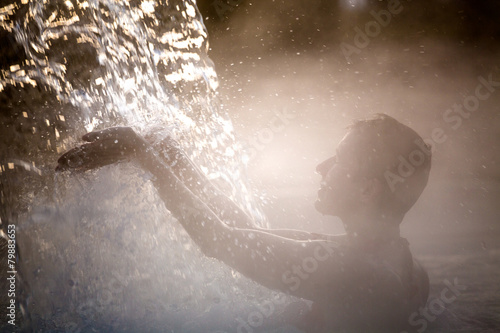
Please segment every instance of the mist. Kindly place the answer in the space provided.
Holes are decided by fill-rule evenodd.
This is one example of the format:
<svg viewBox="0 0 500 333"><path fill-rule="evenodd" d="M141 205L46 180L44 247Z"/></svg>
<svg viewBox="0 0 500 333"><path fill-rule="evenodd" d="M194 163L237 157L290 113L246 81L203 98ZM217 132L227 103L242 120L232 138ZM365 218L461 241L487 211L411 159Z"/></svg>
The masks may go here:
<svg viewBox="0 0 500 333"><path fill-rule="evenodd" d="M167 9L157 28L168 32L185 30L184 21L191 17L190 33L175 35L177 45L188 45L179 51L154 34L145 42L141 29L99 31L101 25L85 31L87 40L72 36L46 47L47 64L65 64L64 71L36 72L37 86L20 77L35 67L21 41L12 37L13 25L1 24L2 76L12 73L0 91L0 122L2 127L0 147L0 189L2 229L8 221L18 225L24 280L18 296L31 312L22 313L34 328L72 331L91 329L129 331L168 329L178 332L235 331L235 319L245 318L271 299L269 290L216 261L205 257L164 206L152 184L151 175L132 164L104 168L78 176L53 174L59 154L80 143L79 138L88 130L132 123L142 129L161 124L178 136L192 159L241 202L248 201L247 213L263 210L269 228L294 229L334 235L346 232L340 218L320 215L314 207L321 178L315 171L316 165L335 154L336 147L353 121L384 112L412 128L434 148L429 184L401 224L401 235L409 241L412 253L428 271L431 286L429 304L437 304L451 280L462 287L451 304L416 323L425 332L492 332L500 327L499 259L500 141L500 5L497 1L435 0L410 1L328 0L218 0L180 1L162 3ZM2 15L14 21L27 13L9 5ZM116 8L117 20L140 2L125 2L124 9ZM286 315L283 304L296 302L288 299L276 305L277 313ZM110 51L98 34L113 37ZM184 134L184 120L190 118L192 134ZM156 19L133 20L140 28ZM262 326L258 332L277 332ZM49 8L44 19L52 22ZM145 2L146 14L153 2ZM38 34L36 26L27 32ZM83 18L88 7L78 13Z"/></svg>
<svg viewBox="0 0 500 333"><path fill-rule="evenodd" d="M398 2L397 13L385 18L384 24L373 24L382 11L388 11L389 1L240 1L219 16L215 9L217 1L200 2L211 41L209 54L216 65L221 84L220 97L236 128L236 132L252 151L247 170L255 187L265 199L265 208L272 226L336 233L343 232L342 222L336 218L319 216L313 206L320 179L314 172L316 164L332 155L352 119L368 117L375 113L387 113L416 130L423 138L431 141L434 149L431 175L425 192L406 216L401 227L403 237L409 240L414 255L428 264L433 292L441 291L443 279L457 277L476 288L463 303L453 305L451 312L480 322L472 325L478 332L490 326L484 323L497 317L492 309L473 305L474 301L499 305L498 289L491 284L499 271L498 260L500 180L500 110L499 23L495 17L500 13L498 2L436 1ZM290 116L272 131L273 122L284 113ZM490 89L487 98L475 98L477 90ZM495 81L494 87L477 88L486 81ZM470 314L466 307L474 308Z"/></svg>
<svg viewBox="0 0 500 333"><path fill-rule="evenodd" d="M498 82L499 24L495 23L493 11L499 8L495 2L482 1L475 4L445 1L399 2L398 13L391 15L386 24L374 30L366 43L356 46L357 31L365 31L366 24L377 21L371 12L387 11L388 3L371 1L319 2L292 1L254 2L240 1L232 7L228 2L224 17L217 16L216 3L200 1L200 5L210 36L210 57L215 63L221 83L219 95L242 140L252 149L249 170L257 182L272 184L271 189L285 186L298 189L307 184L311 197L318 179L314 174L315 165L332 154L336 145L346 132L346 128L353 119L367 117L375 113L386 113L415 129L423 137L431 140L434 129L443 129L443 142L433 144L435 152L430 183L419 206L421 213L434 214L448 204L457 203L457 208L447 207L453 217L439 219L439 223L423 217L418 229L436 228L449 229L458 217L476 229L479 222L472 223L471 211L481 214L497 200L495 188L500 177L498 166L500 125L498 115L499 96L496 89L476 106L471 104L472 111L465 110L463 115L452 111L455 104L463 105L481 83L481 78ZM479 224L485 228L494 227L495 213L481 217ZM274 119L283 115L284 111L288 118L270 134ZM464 187L464 192L448 189ZM422 207L424 200L433 207ZM349 44L345 53L341 44ZM476 190L477 194L466 193Z"/></svg>

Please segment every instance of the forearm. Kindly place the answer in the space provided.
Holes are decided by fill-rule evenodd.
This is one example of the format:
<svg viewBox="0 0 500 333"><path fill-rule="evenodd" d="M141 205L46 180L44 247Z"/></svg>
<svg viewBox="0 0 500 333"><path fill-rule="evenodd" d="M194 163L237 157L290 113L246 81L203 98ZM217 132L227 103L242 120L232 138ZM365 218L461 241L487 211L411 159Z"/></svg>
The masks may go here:
<svg viewBox="0 0 500 333"><path fill-rule="evenodd" d="M190 191L204 202L212 212L216 214L222 222L229 226L244 229L254 229L256 228L251 218L237 205L208 180L205 176L187 156L173 141L167 138L160 145L156 145L154 150L159 152L159 156L161 161L166 164L171 171ZM282 237L297 240L324 240L328 239L328 235L316 234L298 230L290 230L276 229L272 230L262 229L258 229L271 234ZM148 163L151 165L158 164L158 161Z"/></svg>
<svg viewBox="0 0 500 333"><path fill-rule="evenodd" d="M154 147L159 151L162 158L168 165L177 178L183 182L187 188L207 204L207 205L223 222L229 226L245 229L254 229L256 228L251 217L250 217L237 205L221 191L209 181L206 177L187 156L171 139L168 138ZM327 235L315 234L298 230L269 230L259 229L281 237L298 240L312 240L327 239Z"/></svg>
<svg viewBox="0 0 500 333"><path fill-rule="evenodd" d="M150 172L153 176L153 183L166 207L172 214L183 226L190 236L206 255L214 256L214 252L221 252L219 248L222 244L219 240L230 231L230 227L224 224L212 210L181 181L179 180L168 165L151 150L141 154L138 161L142 168Z"/></svg>
<svg viewBox="0 0 500 333"><path fill-rule="evenodd" d="M229 226L222 222L212 210L182 182L174 175L171 169L163 163L164 162L150 151L149 156L140 159L142 167L153 174L153 182L167 208L182 225L193 240L205 255L218 259L253 280L267 287L291 293L297 296L312 299L317 296L316 285L317 278L321 278L324 274L311 275L309 280L299 281L304 286L299 289L290 289L290 280L284 278L288 271L303 264L305 258L316 258L319 254L324 261L332 251L329 247L324 241L311 241L308 233L297 231L276 231L277 234L263 230L249 229L242 229ZM277 235L280 233L289 237L296 236L308 240L302 241Z"/></svg>
<svg viewBox="0 0 500 333"><path fill-rule="evenodd" d="M259 229L271 234L285 238L296 240L304 241L311 240L328 240L330 236L323 234L311 233L306 231L290 229Z"/></svg>
<svg viewBox="0 0 500 333"><path fill-rule="evenodd" d="M183 182L186 187L197 196L227 225L240 228L254 228L253 219L249 216L236 204L221 191L209 180L206 177L188 157L176 144L173 140L167 138L155 147L159 152L162 158L179 180Z"/></svg>

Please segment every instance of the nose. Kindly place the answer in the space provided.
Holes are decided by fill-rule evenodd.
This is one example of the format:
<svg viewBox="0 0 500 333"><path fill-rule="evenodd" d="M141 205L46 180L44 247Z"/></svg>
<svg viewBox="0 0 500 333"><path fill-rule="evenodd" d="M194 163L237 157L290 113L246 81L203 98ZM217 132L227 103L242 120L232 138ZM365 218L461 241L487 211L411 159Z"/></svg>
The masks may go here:
<svg viewBox="0 0 500 333"><path fill-rule="evenodd" d="M320 174L322 177L326 177L326 176L331 168L333 167L336 162L336 156L334 156L320 163L316 168L316 172Z"/></svg>

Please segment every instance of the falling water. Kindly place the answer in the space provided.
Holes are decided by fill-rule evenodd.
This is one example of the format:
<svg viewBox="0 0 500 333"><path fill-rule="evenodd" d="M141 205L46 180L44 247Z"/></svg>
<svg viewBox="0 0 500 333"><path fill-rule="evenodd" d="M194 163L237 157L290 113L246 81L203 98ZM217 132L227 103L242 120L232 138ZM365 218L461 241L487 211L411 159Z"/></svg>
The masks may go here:
<svg viewBox="0 0 500 333"><path fill-rule="evenodd" d="M241 317L244 321L257 303L269 297L269 291L249 281L218 262L204 257L179 224L172 218L157 196L147 173L130 163L124 163L81 174L54 174L55 162L59 154L79 142L79 137L85 132L117 125L132 126L143 135L151 135L159 141L167 135L174 136L202 171L255 219L256 225L265 226L265 222L247 187L239 144L235 139L231 123L217 103L217 78L213 64L207 55L208 39L201 17L194 0L176 1L53 0L37 1L12 1L0 8L0 27L3 59L0 80L0 118L2 129L0 164L2 229L8 223L16 224L19 255L18 300L23 312L23 326L34 330L77 331L183 331L187 332L234 331ZM275 314L281 313L284 306L275 304Z"/></svg>
<svg viewBox="0 0 500 333"><path fill-rule="evenodd" d="M85 127L86 131L117 124L133 126L145 134L152 131L160 131L163 136L170 134L178 138L184 148L203 169L211 179L218 179L230 188L229 194L264 224L242 180L240 148L234 138L232 124L226 115L221 112L216 100L217 78L213 64L207 55L208 45L207 34L195 3L191 1L34 1L22 1L3 7L1 24L3 29L11 34L24 51L26 57L19 63L12 63L0 82L1 91L8 86L21 87L28 85L51 91L60 102L76 106L79 111L78 119ZM68 145L62 140L57 145L61 149Z"/></svg>

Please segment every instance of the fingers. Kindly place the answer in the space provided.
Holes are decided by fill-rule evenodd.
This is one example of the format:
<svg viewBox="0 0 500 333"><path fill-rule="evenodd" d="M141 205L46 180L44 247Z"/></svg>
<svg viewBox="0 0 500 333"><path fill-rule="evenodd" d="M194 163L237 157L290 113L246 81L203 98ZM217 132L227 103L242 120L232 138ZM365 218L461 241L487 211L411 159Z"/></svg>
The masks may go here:
<svg viewBox="0 0 500 333"><path fill-rule="evenodd" d="M133 133L133 129L129 127L111 127L113 128L108 128L103 130L90 132L84 135L83 135L82 139L87 142L93 142L98 140L105 139L117 138L121 135L123 135Z"/></svg>
<svg viewBox="0 0 500 333"><path fill-rule="evenodd" d="M56 167L56 171L62 171L72 169L76 169L80 167L84 164L84 158L85 154L84 150L85 145L80 146L70 150L61 156L58 160L58 166Z"/></svg>
<svg viewBox="0 0 500 333"><path fill-rule="evenodd" d="M55 171L74 170L87 170L100 167L109 164L115 163L128 157L135 156L138 149L146 148L146 144L141 137L137 136L133 129L129 127L115 127L97 131L85 134L82 138L87 143L70 150L61 156L58 160L58 165Z"/></svg>
<svg viewBox="0 0 500 333"><path fill-rule="evenodd" d="M58 160L58 166L56 167L56 171L74 170L81 171L93 169L117 162L123 159L126 156L118 149L106 149L102 144L94 142L95 143L88 143L72 149L61 156Z"/></svg>

